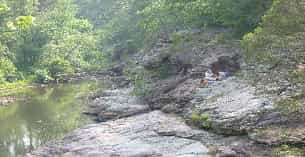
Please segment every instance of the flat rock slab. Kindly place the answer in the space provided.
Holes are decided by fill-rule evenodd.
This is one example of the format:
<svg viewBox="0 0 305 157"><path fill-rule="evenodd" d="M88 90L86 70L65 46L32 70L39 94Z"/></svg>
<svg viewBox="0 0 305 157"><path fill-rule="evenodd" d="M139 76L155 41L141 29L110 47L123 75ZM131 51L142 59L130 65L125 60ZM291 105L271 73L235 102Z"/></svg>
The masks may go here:
<svg viewBox="0 0 305 157"><path fill-rule="evenodd" d="M220 133L231 134L235 132L243 132L254 128L266 126L273 124L279 123L283 120L280 114L275 112L272 102L265 98L261 96L257 96L255 92L255 88L242 81L235 77L232 77L225 80L213 83L203 88L198 88L194 97L192 103L194 107L191 111L197 110L200 114L204 114L208 115L208 120L211 124L211 127Z"/></svg>
<svg viewBox="0 0 305 157"><path fill-rule="evenodd" d="M88 114L96 115L97 116L97 120L102 122L113 119L117 119L125 117L131 116L149 111L149 106L141 103L136 97L131 94L132 90L133 89L127 88L123 89L119 89L109 90L105 91L101 97L95 99L91 105L90 103Z"/></svg>
<svg viewBox="0 0 305 157"><path fill-rule="evenodd" d="M105 123L91 125L81 129L74 131L71 135L66 137L61 141L50 143L40 148L27 157L108 157L210 157L208 148L200 142L191 138L202 135L202 134L207 132L192 129L188 126L179 118L169 115L167 115L159 111L153 111L153 112L127 118L120 119L113 121L103 122Z"/></svg>

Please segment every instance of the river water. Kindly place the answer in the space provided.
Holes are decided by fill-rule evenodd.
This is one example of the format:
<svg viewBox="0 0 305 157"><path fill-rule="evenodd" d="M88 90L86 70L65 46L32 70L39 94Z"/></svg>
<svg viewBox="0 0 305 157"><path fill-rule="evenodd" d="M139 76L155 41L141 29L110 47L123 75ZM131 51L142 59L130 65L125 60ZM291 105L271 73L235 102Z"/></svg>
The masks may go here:
<svg viewBox="0 0 305 157"><path fill-rule="evenodd" d="M47 142L58 138L62 138L64 135L73 130L87 124L92 123L89 117L82 114L86 106L88 92L99 87L100 83L94 82L81 82L83 83L55 85L43 88L37 88L29 89L22 96L27 98L27 100L20 101L7 106L0 106L0 157L22 157L28 152Z"/></svg>

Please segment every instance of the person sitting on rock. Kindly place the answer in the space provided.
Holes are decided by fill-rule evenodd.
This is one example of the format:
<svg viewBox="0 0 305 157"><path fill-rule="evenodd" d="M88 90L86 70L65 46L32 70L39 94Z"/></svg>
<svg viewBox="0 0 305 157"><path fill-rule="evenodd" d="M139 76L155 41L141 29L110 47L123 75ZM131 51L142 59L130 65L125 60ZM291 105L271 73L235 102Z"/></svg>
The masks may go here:
<svg viewBox="0 0 305 157"><path fill-rule="evenodd" d="M213 82L222 80L230 76L230 73L228 72L221 72L213 73L212 70L209 69L209 70L205 72L205 77L204 79L200 81L200 85L203 87L205 86L209 83L213 83Z"/></svg>

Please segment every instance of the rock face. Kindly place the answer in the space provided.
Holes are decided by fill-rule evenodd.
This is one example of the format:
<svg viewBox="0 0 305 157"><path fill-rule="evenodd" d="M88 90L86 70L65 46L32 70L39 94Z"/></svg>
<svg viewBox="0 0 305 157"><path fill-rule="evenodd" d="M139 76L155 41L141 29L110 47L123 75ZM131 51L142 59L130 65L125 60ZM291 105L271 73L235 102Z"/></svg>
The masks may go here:
<svg viewBox="0 0 305 157"><path fill-rule="evenodd" d="M142 104L136 97L131 95L132 89L128 88L122 89L108 90L104 92L102 96L98 98L97 98L90 104L88 114L94 115L97 116L97 120L100 121L105 121L113 119L119 119L119 118L131 116L137 114L147 112L150 110L148 105Z"/></svg>
<svg viewBox="0 0 305 157"><path fill-rule="evenodd" d="M184 91L177 91L178 86L182 86L183 83L189 78L185 77L181 77L177 76L179 77L172 77L161 82L156 83L153 90L150 95L148 95L145 99L152 109L156 110L157 109L161 109L164 111L168 110L168 112L172 112L179 113L184 106L185 105L192 99L193 92L190 85L186 88L183 88ZM174 107L169 107L172 106Z"/></svg>
<svg viewBox="0 0 305 157"><path fill-rule="evenodd" d="M252 131L254 132L249 133L249 137L254 141L258 142L259 143L263 143L269 145L279 146L284 144L295 145L302 145L304 144L305 136L305 127L300 125L301 126L295 127L275 127L275 126L267 128L259 129Z"/></svg>
<svg viewBox="0 0 305 157"><path fill-rule="evenodd" d="M76 130L72 135L68 136L59 142L51 143L35 151L30 157L86 157L115 157L113 156L122 157L162 157L209 157L207 146L191 138L202 135L204 132L192 129L183 123L181 119L161 113L160 111L154 111L154 112L108 122L88 126L85 128Z"/></svg>
<svg viewBox="0 0 305 157"><path fill-rule="evenodd" d="M192 111L199 111L198 114L205 114L209 115L208 120L211 124L211 127L218 132L227 134L231 134L235 132L240 133L245 132L254 128L266 126L278 123L284 121L279 113L274 112L272 103L268 99L261 96L257 96L255 93L255 88L242 81L234 77L232 77L225 80L213 83L203 88L198 88L195 95L195 99L192 100L193 107Z"/></svg>
<svg viewBox="0 0 305 157"><path fill-rule="evenodd" d="M259 97L255 92L255 88L243 81L235 77L231 77L224 80L211 83L203 87L200 84L200 79L190 78L176 78L169 78L168 80L162 81L155 90L160 92L151 92L154 94L148 98L150 107L154 109L159 109L167 113L176 113L184 115L184 117L189 117L194 113L201 115L203 114L208 115L208 123L212 124L209 126L218 133L225 134L240 134L245 133L252 129L281 123L286 121L286 119L282 117L280 113L275 111L273 105L269 99L261 95Z"/></svg>

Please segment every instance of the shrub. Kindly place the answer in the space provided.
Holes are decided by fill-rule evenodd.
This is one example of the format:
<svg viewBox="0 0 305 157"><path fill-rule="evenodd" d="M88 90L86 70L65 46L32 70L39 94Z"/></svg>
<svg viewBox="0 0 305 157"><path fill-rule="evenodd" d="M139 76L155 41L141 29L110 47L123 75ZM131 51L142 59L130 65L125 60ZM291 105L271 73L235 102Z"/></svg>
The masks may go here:
<svg viewBox="0 0 305 157"><path fill-rule="evenodd" d="M211 128L211 121L209 120L210 118L209 114L202 114L200 115L193 113L191 116L192 121L197 125L198 125L204 128L209 129Z"/></svg>
<svg viewBox="0 0 305 157"><path fill-rule="evenodd" d="M49 71L51 77L56 79L60 77L60 75L68 73L72 73L73 71L73 70L69 62L64 60L64 59L57 58L57 59L52 60L48 67L48 71Z"/></svg>
<svg viewBox="0 0 305 157"><path fill-rule="evenodd" d="M49 76L49 72L45 69L39 69L34 72L35 76L35 78L36 82L41 83L46 83L51 80L53 79Z"/></svg>
<svg viewBox="0 0 305 157"><path fill-rule="evenodd" d="M16 82L16 81L25 79L22 73L21 72L17 72L15 73L11 73L5 76L5 80L8 82Z"/></svg>
<svg viewBox="0 0 305 157"><path fill-rule="evenodd" d="M129 79L129 81L130 79L134 86L133 92L135 95L143 97L148 95L150 92L152 88L151 85L152 81L151 80L151 74L142 67L131 67L127 69L124 69L124 74L128 76Z"/></svg>
<svg viewBox="0 0 305 157"><path fill-rule="evenodd" d="M302 60L304 56L304 48L303 44L305 40L304 30L305 24L305 16L304 14L305 10L303 6L305 2L305 0L274 0L272 7L266 13L263 17L262 22L259 27L254 30L254 32L247 34L243 37L242 44L246 54L247 58L256 61L266 61L268 62L274 60L275 57L279 57L287 59L291 58L297 61Z"/></svg>

